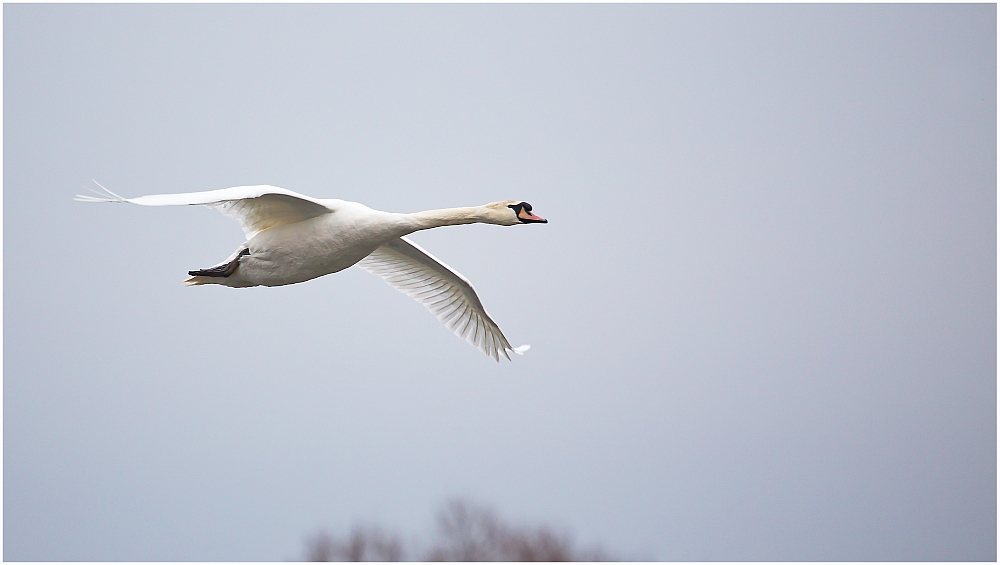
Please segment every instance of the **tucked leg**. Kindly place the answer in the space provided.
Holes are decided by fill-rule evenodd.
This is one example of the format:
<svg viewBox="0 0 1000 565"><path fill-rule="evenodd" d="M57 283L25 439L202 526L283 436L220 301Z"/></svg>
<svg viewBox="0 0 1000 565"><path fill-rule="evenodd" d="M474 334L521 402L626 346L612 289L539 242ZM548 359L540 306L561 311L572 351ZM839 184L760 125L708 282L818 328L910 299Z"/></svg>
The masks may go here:
<svg viewBox="0 0 1000 565"><path fill-rule="evenodd" d="M189 275L194 276L221 277L229 277L234 273L239 264L240 258L250 254L249 250L244 248L232 261L212 268L192 271L189 271Z"/></svg>

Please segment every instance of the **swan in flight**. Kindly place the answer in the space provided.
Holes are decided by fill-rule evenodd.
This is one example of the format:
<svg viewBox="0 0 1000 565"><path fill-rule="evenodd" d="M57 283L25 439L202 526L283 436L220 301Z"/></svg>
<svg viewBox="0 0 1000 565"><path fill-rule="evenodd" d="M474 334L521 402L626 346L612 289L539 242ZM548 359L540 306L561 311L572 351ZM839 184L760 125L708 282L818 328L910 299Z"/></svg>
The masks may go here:
<svg viewBox="0 0 1000 565"><path fill-rule="evenodd" d="M530 346L512 347L484 308L470 281L404 236L416 231L450 225L484 223L508 226L548 222L533 213L530 203L515 200L496 202L480 206L426 211L408 214L381 212L358 203L334 199L317 199L274 186L243 186L203 192L153 195L125 199L95 182L104 192L96 196L77 195L77 201L129 203L146 206L202 205L214 208L240 223L247 240L222 263L209 268L189 271L188 285L218 284L231 287L278 286L298 283L342 270L354 265L383 278L388 284L420 302L457 335L498 361L501 354L509 360L508 351L522 355Z"/></svg>

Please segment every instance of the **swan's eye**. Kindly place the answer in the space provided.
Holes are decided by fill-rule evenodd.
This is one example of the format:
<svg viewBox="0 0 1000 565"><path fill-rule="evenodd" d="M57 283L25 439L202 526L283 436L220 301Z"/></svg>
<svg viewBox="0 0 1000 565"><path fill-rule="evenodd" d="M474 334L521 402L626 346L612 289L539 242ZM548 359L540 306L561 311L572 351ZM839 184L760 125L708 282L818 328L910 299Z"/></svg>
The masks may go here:
<svg viewBox="0 0 1000 565"><path fill-rule="evenodd" d="M525 202L520 203L520 204L526 211L530 212L532 211L532 207L529 203Z"/></svg>

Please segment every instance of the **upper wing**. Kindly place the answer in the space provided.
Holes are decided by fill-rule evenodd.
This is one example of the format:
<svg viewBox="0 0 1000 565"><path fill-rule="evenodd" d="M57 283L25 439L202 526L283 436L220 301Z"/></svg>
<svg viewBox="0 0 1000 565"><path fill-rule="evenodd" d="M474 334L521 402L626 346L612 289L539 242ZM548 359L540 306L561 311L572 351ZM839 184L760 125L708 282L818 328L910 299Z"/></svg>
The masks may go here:
<svg viewBox="0 0 1000 565"><path fill-rule="evenodd" d="M406 238L402 237L382 245L356 265L367 271L380 276L390 285L421 303L458 336L464 339L498 361L500 353L509 360L508 350L522 355L530 346L511 347L499 328L486 312L470 282L464 277Z"/></svg>
<svg viewBox="0 0 1000 565"><path fill-rule="evenodd" d="M240 223L248 240L258 233L274 226L293 223L331 212L331 210L316 199L281 188L267 185L245 186L202 192L140 196L136 198L124 198L97 184L108 194L97 197L84 195L78 195L75 200L87 202L125 202L147 206L204 205L214 208Z"/></svg>

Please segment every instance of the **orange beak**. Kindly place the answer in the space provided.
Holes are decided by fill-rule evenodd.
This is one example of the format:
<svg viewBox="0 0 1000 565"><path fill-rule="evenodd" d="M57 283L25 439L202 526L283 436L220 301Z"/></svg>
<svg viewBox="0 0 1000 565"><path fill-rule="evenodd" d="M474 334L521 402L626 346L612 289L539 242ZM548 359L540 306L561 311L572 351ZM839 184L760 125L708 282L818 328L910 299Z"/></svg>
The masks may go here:
<svg viewBox="0 0 1000 565"><path fill-rule="evenodd" d="M518 217L524 220L529 220L535 222L543 223L547 223L547 220L528 211L522 208L518 215Z"/></svg>

